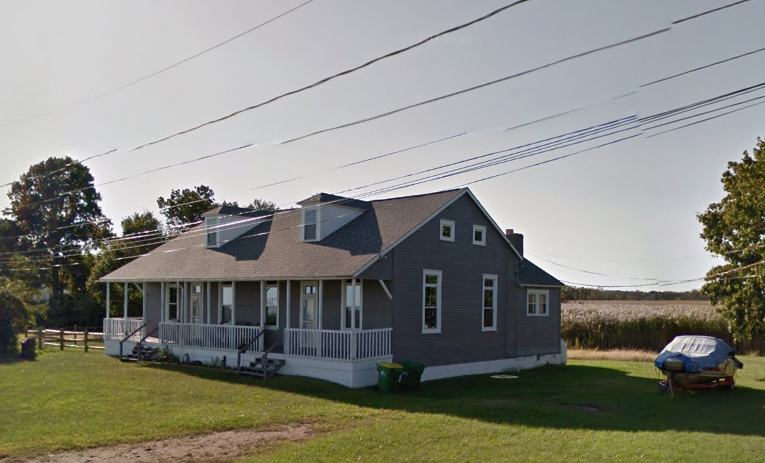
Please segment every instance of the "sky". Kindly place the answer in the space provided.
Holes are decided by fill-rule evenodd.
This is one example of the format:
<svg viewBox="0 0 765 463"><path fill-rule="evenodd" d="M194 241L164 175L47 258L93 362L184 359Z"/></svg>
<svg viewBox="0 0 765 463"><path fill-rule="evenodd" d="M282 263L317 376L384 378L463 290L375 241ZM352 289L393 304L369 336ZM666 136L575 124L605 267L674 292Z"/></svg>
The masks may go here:
<svg viewBox="0 0 765 463"><path fill-rule="evenodd" d="M765 1L753 0L676 25L671 22L727 4L733 0L580 0L574 1L534 0L504 11L491 18L328 83L227 120L139 150L133 148L303 86L481 16L510 1L387 1L315 0L254 31L141 82L95 98L225 41L306 1L18 1L0 0L0 184L15 180L33 164L56 155L82 159L114 149L114 153L85 162L98 184L252 143L253 147L101 186L103 212L115 223L136 211L157 211L156 199L173 189L209 185L218 199L245 203L260 197L286 207L319 191L332 193L358 187L351 195L375 189L367 185L494 151L530 143L625 117L650 115L759 83L765 72L764 52L644 88L642 84L763 47L760 18L765 17ZM669 285L658 283L698 279L721 260L706 253L696 215L723 197L720 174L764 133L765 104L652 138L637 130L366 198L394 197L469 186L500 227L524 233L526 256L561 280L572 283L653 290L684 290L701 287L701 280ZM280 141L361 119L667 28L664 33L568 61L491 86L368 122L282 145ZM467 132L463 136L329 173L325 169ZM473 181L593 147L635 133L635 138L477 183ZM299 180L263 188L267 184L307 175ZM3 187L0 209L10 205Z"/></svg>

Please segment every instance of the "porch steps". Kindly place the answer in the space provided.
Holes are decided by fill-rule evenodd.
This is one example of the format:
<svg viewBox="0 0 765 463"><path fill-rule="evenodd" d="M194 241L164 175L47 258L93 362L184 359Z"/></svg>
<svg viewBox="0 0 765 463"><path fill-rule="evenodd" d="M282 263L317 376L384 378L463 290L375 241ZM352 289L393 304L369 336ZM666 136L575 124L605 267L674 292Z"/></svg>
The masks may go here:
<svg viewBox="0 0 765 463"><path fill-rule="evenodd" d="M160 352L160 348L154 348L140 344L133 347L132 352L122 359L124 361L139 361L139 351L140 353L140 360L147 361L153 360Z"/></svg>
<svg viewBox="0 0 765 463"><path fill-rule="evenodd" d="M285 365L286 361L281 359L270 359L266 358L261 358L253 362L250 362L249 366L242 366L237 374L261 377L265 379L271 378Z"/></svg>

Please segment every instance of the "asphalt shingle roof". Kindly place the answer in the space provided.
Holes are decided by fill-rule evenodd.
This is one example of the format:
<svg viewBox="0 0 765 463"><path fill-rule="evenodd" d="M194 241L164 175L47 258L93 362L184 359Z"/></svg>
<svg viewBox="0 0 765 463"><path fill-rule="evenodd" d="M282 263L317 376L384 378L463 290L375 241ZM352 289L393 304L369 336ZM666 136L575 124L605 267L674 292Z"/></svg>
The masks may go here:
<svg viewBox="0 0 765 463"><path fill-rule="evenodd" d="M123 282L128 281L221 280L349 277L450 201L467 190L460 189L415 196L365 202L365 211L349 223L319 242L303 243L300 239L301 210L293 209L276 212L273 217L219 248L205 248L205 225L197 226L156 249L103 277L101 281Z"/></svg>
<svg viewBox="0 0 765 463"><path fill-rule="evenodd" d="M522 286L566 286L562 282L557 279L540 268L532 262L525 258L521 263L519 279Z"/></svg>

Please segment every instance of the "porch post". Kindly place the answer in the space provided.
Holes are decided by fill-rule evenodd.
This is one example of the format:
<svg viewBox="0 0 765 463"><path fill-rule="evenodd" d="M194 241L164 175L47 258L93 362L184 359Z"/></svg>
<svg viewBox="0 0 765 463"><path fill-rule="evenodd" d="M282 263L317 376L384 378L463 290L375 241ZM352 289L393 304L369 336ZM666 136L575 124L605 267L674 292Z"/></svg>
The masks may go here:
<svg viewBox="0 0 765 463"><path fill-rule="evenodd" d="M232 284L232 310L231 321L231 325L236 325L236 319L235 315L236 311L236 286L235 281L232 281L231 286Z"/></svg>
<svg viewBox="0 0 765 463"><path fill-rule="evenodd" d="M142 282L142 301L143 317L143 321L145 324L147 317L147 309L146 286L146 282Z"/></svg>
<svg viewBox="0 0 765 463"><path fill-rule="evenodd" d="M106 317L104 318L110 318L110 284L111 283L107 282L105 283L106 287L106 298L105 307Z"/></svg>
<svg viewBox="0 0 765 463"><path fill-rule="evenodd" d="M161 290L160 299L160 321L162 322L166 322L167 320L165 307L165 303L166 283L161 281L160 286L160 292Z"/></svg>
<svg viewBox="0 0 765 463"><path fill-rule="evenodd" d="M351 318L352 316L351 325L353 331L357 330L355 316L356 308L358 301L356 301L356 279L352 277L351 282L352 291L351 289ZM358 329L362 328L361 327L361 320L360 320Z"/></svg>
<svg viewBox="0 0 765 463"><path fill-rule="evenodd" d="M290 320L291 304L291 280L288 279L286 283L286 328L287 328L284 332L284 339L283 341L285 354L290 354L290 333L289 329L291 328Z"/></svg>
<svg viewBox="0 0 765 463"><path fill-rule="evenodd" d="M189 284L187 280L183 287L183 303L181 309L183 317L182 316L183 323L189 323L189 315L188 311L189 307L188 306L190 298L189 295Z"/></svg>
<svg viewBox="0 0 765 463"><path fill-rule="evenodd" d="M207 321L206 319L207 324L211 324L211 283L208 281L206 284L206 293L207 317Z"/></svg>
<svg viewBox="0 0 765 463"><path fill-rule="evenodd" d="M320 331L324 328L322 326L323 312L323 280L318 280L318 319L317 327Z"/></svg>
<svg viewBox="0 0 765 463"><path fill-rule="evenodd" d="M123 317L126 318L128 317L128 296L129 288L128 283L124 283L123 307Z"/></svg>
<svg viewBox="0 0 765 463"><path fill-rule="evenodd" d="M263 329L265 328L265 296L266 298L265 289L265 281L261 280L260 283L260 328Z"/></svg>

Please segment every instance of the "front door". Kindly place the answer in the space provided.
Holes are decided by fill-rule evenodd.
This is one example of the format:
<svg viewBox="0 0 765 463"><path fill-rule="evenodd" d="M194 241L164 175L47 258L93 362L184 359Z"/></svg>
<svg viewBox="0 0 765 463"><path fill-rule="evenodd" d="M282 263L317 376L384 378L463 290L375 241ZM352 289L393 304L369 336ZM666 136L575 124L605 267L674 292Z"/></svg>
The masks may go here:
<svg viewBox="0 0 765 463"><path fill-rule="evenodd" d="M316 282L301 282L300 313L300 327L304 330L318 330L318 287ZM299 339L299 344L302 349L309 349L312 351L319 348L320 344L320 332L316 331L301 331Z"/></svg>

